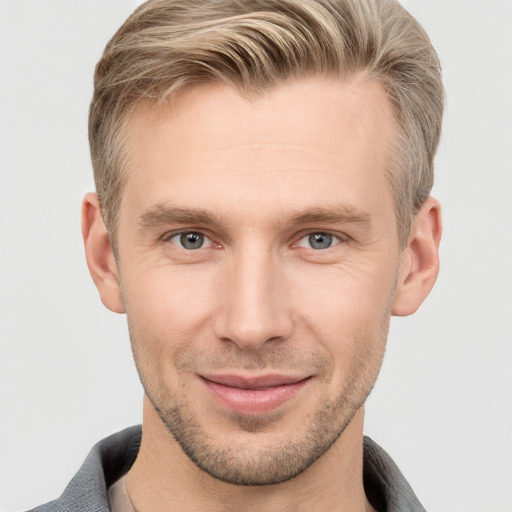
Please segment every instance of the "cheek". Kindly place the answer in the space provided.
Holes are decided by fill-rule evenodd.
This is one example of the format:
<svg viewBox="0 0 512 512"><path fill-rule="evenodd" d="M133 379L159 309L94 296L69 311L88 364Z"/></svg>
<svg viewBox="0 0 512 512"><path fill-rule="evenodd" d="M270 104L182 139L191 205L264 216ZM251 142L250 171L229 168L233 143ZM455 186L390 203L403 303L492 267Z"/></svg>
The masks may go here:
<svg viewBox="0 0 512 512"><path fill-rule="evenodd" d="M313 269L309 272L303 269L290 278L290 283L295 281L295 289L293 295L295 299L295 306L309 322L318 324L318 328L333 332L362 332L382 324L382 314L390 310L393 295L396 271L393 266L389 265L390 269L360 265L333 266L326 268Z"/></svg>
<svg viewBox="0 0 512 512"><path fill-rule="evenodd" d="M121 284L130 333L132 348L139 373L148 380L158 379L166 383L164 387L171 388L177 383L177 374L173 362L177 354L192 347L208 342L204 339L205 328L211 317L213 294L207 291L213 287L208 285L208 276L198 272L160 270L138 274L126 272L130 279L121 280Z"/></svg>
<svg viewBox="0 0 512 512"><path fill-rule="evenodd" d="M376 374L383 356L389 324L394 287L393 272L387 273L386 278L365 272L349 271L339 268L331 268L321 279L303 280L302 291L297 290L296 296L301 298L297 305L303 325L310 337L317 340L333 361L333 378L338 381L344 381L352 378L355 371Z"/></svg>
<svg viewBox="0 0 512 512"><path fill-rule="evenodd" d="M205 272L197 269L193 271L189 268L179 268L154 269L140 274L127 281L122 280L122 290L128 315L148 333L152 333L163 339L178 340L188 337L191 330L196 329L209 318L215 294L214 276L209 272Z"/></svg>

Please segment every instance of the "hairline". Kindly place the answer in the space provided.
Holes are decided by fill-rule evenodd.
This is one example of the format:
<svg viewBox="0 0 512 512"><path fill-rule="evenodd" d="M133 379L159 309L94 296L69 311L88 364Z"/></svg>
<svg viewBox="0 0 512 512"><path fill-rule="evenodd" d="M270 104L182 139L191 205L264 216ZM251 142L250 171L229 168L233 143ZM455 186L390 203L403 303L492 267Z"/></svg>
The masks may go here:
<svg viewBox="0 0 512 512"><path fill-rule="evenodd" d="M309 77L322 77L346 81L360 77L362 83L370 81L377 81L382 88L386 89L385 77L380 73L372 72L366 68L355 69L342 73L326 73L296 74L291 77L277 80L274 85L246 90L231 83L215 79L185 83L170 93L172 85L162 91L159 98L153 99L142 97L135 98L126 108L119 120L115 138L117 143L112 149L116 156L114 158L115 172L119 179L119 186L114 202L116 206L108 208L115 213L113 218L106 218L104 206L100 204L114 254L118 259L118 239L119 217L122 200L129 173L128 168L129 150L127 138L129 121L143 103L155 112L160 108L171 106L183 94L195 87L209 85L225 85L244 98L249 100L270 92L295 80L305 79ZM389 144L386 168L384 170L394 204L396 225L400 249L405 248L413 215L401 214L398 195L400 188L398 183L404 158L406 152L400 143L405 133L405 128L400 124L396 110L390 97L386 94L387 101L391 108L392 118L391 134Z"/></svg>

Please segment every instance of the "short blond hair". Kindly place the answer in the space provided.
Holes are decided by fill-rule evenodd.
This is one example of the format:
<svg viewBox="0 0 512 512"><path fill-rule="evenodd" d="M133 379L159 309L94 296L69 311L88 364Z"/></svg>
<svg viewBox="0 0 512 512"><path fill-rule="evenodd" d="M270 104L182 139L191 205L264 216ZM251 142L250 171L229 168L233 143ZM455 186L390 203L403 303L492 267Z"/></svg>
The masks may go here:
<svg viewBox="0 0 512 512"><path fill-rule="evenodd" d="M376 79L385 87L394 112L397 127L392 161L388 170L396 207L398 231L402 246L406 242L412 220L431 190L433 183L433 162L440 137L444 94L438 57L422 27L396 0L214 0L149 0L134 11L109 42L96 68L89 120L89 139L96 186L105 222L115 251L119 208L126 176L125 154L123 145L124 123L138 101L147 100L160 104L188 86L213 81L227 84L243 94L258 94L290 79L318 75L344 78L356 72L363 72L370 78Z"/></svg>

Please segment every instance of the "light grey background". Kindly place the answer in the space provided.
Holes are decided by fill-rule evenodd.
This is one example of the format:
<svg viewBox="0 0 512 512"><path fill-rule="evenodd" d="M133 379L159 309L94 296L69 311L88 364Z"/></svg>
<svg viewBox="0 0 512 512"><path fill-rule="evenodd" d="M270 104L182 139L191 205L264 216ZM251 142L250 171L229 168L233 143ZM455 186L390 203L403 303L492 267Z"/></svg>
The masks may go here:
<svg viewBox="0 0 512 512"><path fill-rule="evenodd" d="M92 89L93 67L108 39L138 2L134 0L0 0L0 494L0 510L22 510L58 496L96 440L140 420L142 391L131 359L125 319L104 310L87 272L81 244L79 211L82 194L93 188L86 136L86 116ZM444 205L445 232L442 248L442 270L434 292L415 317L393 320L385 366L367 408L367 432L391 453L428 509L439 512L512 512L512 213L512 2L508 0L410 0L403 3L423 23L438 50L443 64L448 103L444 133L437 161L436 195Z"/></svg>

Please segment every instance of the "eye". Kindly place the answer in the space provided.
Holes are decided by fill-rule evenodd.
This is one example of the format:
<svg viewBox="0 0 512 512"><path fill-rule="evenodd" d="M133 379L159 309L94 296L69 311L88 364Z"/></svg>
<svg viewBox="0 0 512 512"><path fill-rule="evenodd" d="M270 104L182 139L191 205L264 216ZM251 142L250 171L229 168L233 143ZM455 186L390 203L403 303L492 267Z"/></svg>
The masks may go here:
<svg viewBox="0 0 512 512"><path fill-rule="evenodd" d="M305 236L299 240L298 245L301 247L310 248L316 250L322 250L327 249L341 241L340 238L332 234L324 232L314 232L316 233L311 233Z"/></svg>
<svg viewBox="0 0 512 512"><path fill-rule="evenodd" d="M212 244L211 240L204 235L200 233L196 232L181 232L169 238L170 242L178 246L187 250L195 250L203 248L211 245Z"/></svg>

